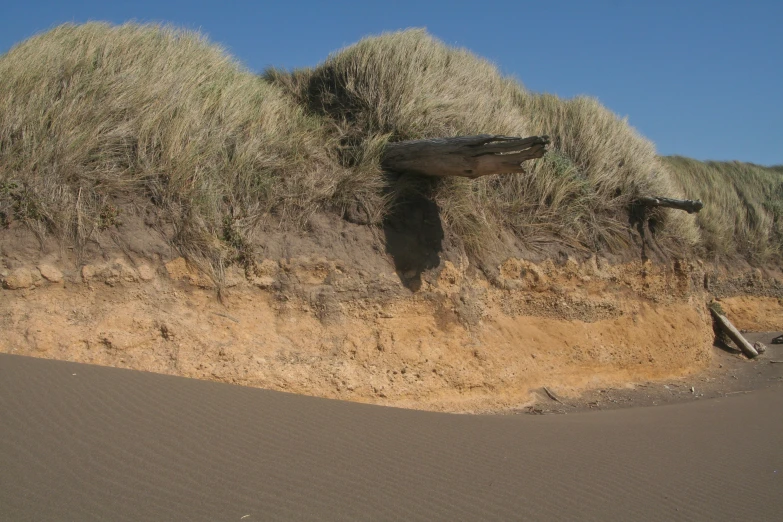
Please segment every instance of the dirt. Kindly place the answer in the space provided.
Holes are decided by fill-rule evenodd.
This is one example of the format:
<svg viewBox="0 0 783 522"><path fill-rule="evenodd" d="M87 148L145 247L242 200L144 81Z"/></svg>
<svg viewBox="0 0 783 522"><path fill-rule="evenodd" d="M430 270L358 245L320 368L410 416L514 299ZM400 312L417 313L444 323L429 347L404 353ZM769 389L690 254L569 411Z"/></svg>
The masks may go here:
<svg viewBox="0 0 783 522"><path fill-rule="evenodd" d="M757 332L770 331L783 328L783 299L773 297L760 297L738 296L727 298L719 299L721 306L736 327L742 330Z"/></svg>
<svg viewBox="0 0 783 522"><path fill-rule="evenodd" d="M780 335L783 331L746 333L745 337L752 343L759 341L765 344L767 350L763 355L751 360L745 357L736 347L719 344L713 346L710 365L701 372L679 379L630 383L623 387L593 389L574 396L561 395L559 388L549 387L536 390L534 403L511 413L544 414L566 414L589 410L593 411L644 406L654 406L695 401L740 394L746 394L783 382L783 345L770 343L772 339Z"/></svg>
<svg viewBox="0 0 783 522"><path fill-rule="evenodd" d="M563 402L577 408L637 401L649 395L663 401L681 387L659 388L709 378L724 354L713 349L714 334L707 306L718 286L722 305L741 328L781 329L780 279L776 273L752 271L729 296L737 274L714 269L698 261L612 263L599 256L579 259L565 255L535 263L528 259L508 257L489 269L477 267L442 234L430 211L410 214L381 230L326 216L314 216L307 235L272 231L255 239L256 255L251 265L229 267L223 275L219 299L214 274L199 270L175 252L165 229L145 219L125 219L119 228L99 234L95 241L77 249L33 236L18 228L0 232L0 319L2 352L145 370L333 398L411 408L459 412L557 411L544 388ZM407 238L403 231L419 222L431 222L416 235Z"/></svg>

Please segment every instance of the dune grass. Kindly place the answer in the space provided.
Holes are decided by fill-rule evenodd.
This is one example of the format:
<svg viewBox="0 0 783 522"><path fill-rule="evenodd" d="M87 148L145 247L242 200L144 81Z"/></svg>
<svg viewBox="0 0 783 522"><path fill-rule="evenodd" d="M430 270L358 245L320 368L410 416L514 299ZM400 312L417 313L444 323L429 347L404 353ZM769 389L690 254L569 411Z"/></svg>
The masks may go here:
<svg viewBox="0 0 783 522"><path fill-rule="evenodd" d="M271 226L301 229L318 212L344 213L348 207L361 206L370 225L380 225L396 203L412 191L423 192L437 201L445 228L473 255L502 250L510 242L534 248L555 244L586 252L623 252L629 245L628 207L640 195L699 196L709 205L710 182L698 186L675 178L685 175L677 160L657 158L653 145L593 98L564 99L528 92L519 82L501 75L495 66L463 50L448 47L419 29L367 38L332 55L317 68L294 71L270 70L259 76L246 70L225 52L197 33L152 25L90 23L78 26L67 24L27 40L0 57L0 226L20 220L41 236L52 233L81 245L122 221L124 212L152 209L175 226L174 246L210 271L218 283L227 264L252 259L256 231ZM522 173L478 179L423 180L384 174L379 167L382 150L388 141L483 133L523 136L549 134L553 149L543 158L526 164ZM759 259L772 254L758 235L726 240L710 228L709 211L697 220L681 212L658 210L656 236L662 249L681 254L701 245L709 252L742 254L749 247ZM745 197L757 203L749 223L767 218L774 190L764 183Z"/></svg>
<svg viewBox="0 0 783 522"><path fill-rule="evenodd" d="M317 68L286 73L278 70L267 71L266 78L287 90L299 104L330 121L346 149L362 159L367 143L376 148L378 142L485 133L520 136L549 133L555 145L546 158L528 164L525 173L477 180L451 179L438 182L434 192L445 222L473 252L492 247L503 234L511 233L528 246L557 242L586 250L621 250L628 243L627 206L635 196L659 194L680 195L656 155L652 144L637 134L628 124L591 99L562 100L554 96L530 94L519 82L502 76L493 65L467 51L446 46L422 30L408 30L365 39L332 55ZM663 210L658 217L662 224L661 244L669 247L694 245L699 237L692 218ZM667 234L678 238L676 242L667 240Z"/></svg>
<svg viewBox="0 0 783 522"><path fill-rule="evenodd" d="M674 178L689 197L702 199L706 205L697 218L701 234L701 245L707 255L725 258L744 258L761 264L783 256L783 171L781 167L764 167L748 163L736 162L703 162L678 156L663 158L674 174Z"/></svg>
<svg viewBox="0 0 783 522"><path fill-rule="evenodd" d="M340 193L340 184L352 175L331 157L331 139L316 119L307 115L272 85L244 69L225 52L196 33L164 27L91 23L79 26L65 25L20 44L0 58L0 173L5 219L22 219L41 234L54 233L83 244L96 230L113 225L119 204L154 205L176 226L175 244L192 258L207 257L218 278L223 266L232 260L246 233L264 219L300 223Z"/></svg>

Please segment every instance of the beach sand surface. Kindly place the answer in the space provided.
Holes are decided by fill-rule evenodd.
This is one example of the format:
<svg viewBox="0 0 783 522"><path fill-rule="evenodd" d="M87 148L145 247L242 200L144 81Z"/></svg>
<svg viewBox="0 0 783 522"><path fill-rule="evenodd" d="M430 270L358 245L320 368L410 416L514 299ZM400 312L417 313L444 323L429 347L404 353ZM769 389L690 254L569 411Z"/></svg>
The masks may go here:
<svg viewBox="0 0 783 522"><path fill-rule="evenodd" d="M783 385L777 382L764 389L724 397L672 405L559 415L455 415L358 404L143 372L0 354L0 520L502 520L778 520L783 510Z"/></svg>

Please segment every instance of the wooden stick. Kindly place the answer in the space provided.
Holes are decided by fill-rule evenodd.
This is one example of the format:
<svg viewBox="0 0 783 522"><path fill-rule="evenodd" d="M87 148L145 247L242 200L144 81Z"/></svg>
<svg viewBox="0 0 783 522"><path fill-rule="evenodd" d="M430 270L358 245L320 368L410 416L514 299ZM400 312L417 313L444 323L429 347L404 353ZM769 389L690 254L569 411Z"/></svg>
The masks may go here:
<svg viewBox="0 0 783 522"><path fill-rule="evenodd" d="M655 197L641 197L636 201L641 205L651 207L656 207L658 206L683 210L687 211L689 213L698 213L703 207L701 200L681 200L657 196Z"/></svg>
<svg viewBox="0 0 783 522"><path fill-rule="evenodd" d="M522 162L542 157L550 141L548 136L536 136L525 138L494 135L477 135L407 141L387 144L382 157L382 167L388 171L440 177L456 176L474 178L487 175L520 172Z"/></svg>
<svg viewBox="0 0 783 522"><path fill-rule="evenodd" d="M721 314L714 309L710 308L711 313L719 325L748 358L754 358L758 356L758 353L755 349L742 335L725 316Z"/></svg>
<svg viewBox="0 0 783 522"><path fill-rule="evenodd" d="M551 399L561 404L564 404L557 396L546 387L543 387L543 389L550 398Z"/></svg>
<svg viewBox="0 0 783 522"><path fill-rule="evenodd" d="M213 312L213 314L222 317L226 318L236 323L237 323L241 322L236 317L223 313L217 312Z"/></svg>

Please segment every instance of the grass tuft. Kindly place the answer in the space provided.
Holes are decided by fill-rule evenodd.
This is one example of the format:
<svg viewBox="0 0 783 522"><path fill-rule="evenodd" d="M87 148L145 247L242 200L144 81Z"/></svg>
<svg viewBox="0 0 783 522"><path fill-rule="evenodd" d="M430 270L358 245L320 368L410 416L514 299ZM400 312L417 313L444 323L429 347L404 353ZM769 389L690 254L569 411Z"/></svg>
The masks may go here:
<svg viewBox="0 0 783 522"><path fill-rule="evenodd" d="M98 230L118 223L120 204L154 205L162 208L177 230L175 241L183 252L207 259L217 277L241 235L263 221L301 224L310 215L332 205L341 186L355 175L339 165L331 153L337 148L316 118L308 116L276 87L244 69L219 48L196 33L164 27L128 24L115 27L97 22L78 26L68 24L26 41L0 57L0 183L17 219L46 224L39 231L69 237L83 245ZM227 216L232 220L232 236L226 240L225 227ZM14 217L4 210L6 220Z"/></svg>
<svg viewBox="0 0 783 522"><path fill-rule="evenodd" d="M701 246L707 254L723 259L743 258L756 263L763 263L778 259L783 255L783 170L779 167L764 167L748 163L732 162L699 161L678 156L663 158L688 198L701 198L706 205L696 218L701 234Z"/></svg>

